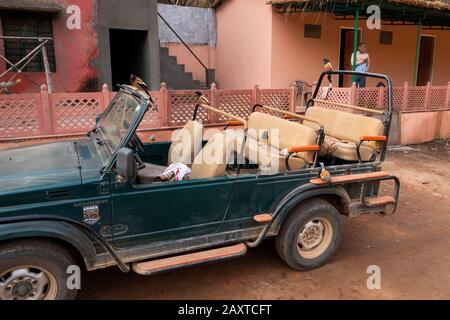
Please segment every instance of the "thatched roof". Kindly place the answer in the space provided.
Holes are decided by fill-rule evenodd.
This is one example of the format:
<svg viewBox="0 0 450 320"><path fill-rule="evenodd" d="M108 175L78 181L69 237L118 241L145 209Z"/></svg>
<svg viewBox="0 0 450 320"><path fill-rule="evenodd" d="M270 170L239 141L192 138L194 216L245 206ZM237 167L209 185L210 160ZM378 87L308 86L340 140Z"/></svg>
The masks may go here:
<svg viewBox="0 0 450 320"><path fill-rule="evenodd" d="M227 0L157 0L158 3L175 5L186 6L205 8L211 8L216 9L221 5Z"/></svg>
<svg viewBox="0 0 450 320"><path fill-rule="evenodd" d="M341 18L351 16L359 7L361 15L367 17L365 10L369 5L375 4L381 6L381 18L386 21L402 21L403 23L416 24L420 21L424 26L437 27L450 27L450 0L294 0L271 0L265 2L276 8L279 13L308 12L323 11L333 13Z"/></svg>
<svg viewBox="0 0 450 320"><path fill-rule="evenodd" d="M277 5L282 5L291 4L293 5L298 4L321 5L325 5L331 3L341 3L350 5L360 3L364 3L373 2L373 4L382 4L383 2L388 3L397 4L429 9L445 10L450 11L450 0L388 0L370 1L348 0L272 0L267 2L268 4Z"/></svg>

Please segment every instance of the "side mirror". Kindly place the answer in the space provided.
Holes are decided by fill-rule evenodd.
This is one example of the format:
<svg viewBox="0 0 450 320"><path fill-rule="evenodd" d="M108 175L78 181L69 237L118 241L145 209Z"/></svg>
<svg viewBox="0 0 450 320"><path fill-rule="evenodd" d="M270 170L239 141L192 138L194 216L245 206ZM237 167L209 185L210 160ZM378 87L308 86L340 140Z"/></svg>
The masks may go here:
<svg viewBox="0 0 450 320"><path fill-rule="evenodd" d="M129 182L133 183L136 178L136 162L133 150L124 147L119 150L117 154L116 167L117 172L119 176L123 182Z"/></svg>

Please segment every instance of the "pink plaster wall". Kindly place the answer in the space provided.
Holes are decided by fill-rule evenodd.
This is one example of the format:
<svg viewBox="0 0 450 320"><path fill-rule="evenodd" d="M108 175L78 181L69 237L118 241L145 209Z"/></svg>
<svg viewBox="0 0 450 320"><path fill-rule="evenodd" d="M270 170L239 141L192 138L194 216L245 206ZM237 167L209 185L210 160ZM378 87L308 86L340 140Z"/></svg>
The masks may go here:
<svg viewBox="0 0 450 320"><path fill-rule="evenodd" d="M438 111L436 112L405 113L401 115L401 144L414 144L423 143L437 139L450 138L450 111Z"/></svg>
<svg viewBox="0 0 450 320"><path fill-rule="evenodd" d="M186 72L192 72L194 80L198 80L204 83L206 82L205 71L202 66L182 44L176 43L161 43L161 47L168 47L170 56L176 56L178 64L184 64ZM189 45L190 48L209 69L216 69L216 48L208 45Z"/></svg>
<svg viewBox="0 0 450 320"><path fill-rule="evenodd" d="M314 81L322 70L322 57L328 57L335 68L339 67L340 28L353 27L353 21L337 21L331 14L309 14L305 15L295 14L284 15L274 13L273 20L272 70L271 83L273 87L285 86L297 79L303 79L309 81ZM395 85L400 86L406 81L413 84L417 26L388 26L382 25L382 31L393 31L393 45L384 45L379 43L380 30L368 30L365 21L360 21L359 26L362 33L362 41L366 43L371 59L371 72L385 73L391 76ZM436 50L432 85L445 85L450 78L450 63L448 63L448 52L450 52L450 32L423 30L423 34L436 35ZM322 24L322 39L304 38L304 23ZM375 86L378 81L374 80L368 83L369 86Z"/></svg>
<svg viewBox="0 0 450 320"><path fill-rule="evenodd" d="M299 79L314 82L323 70L322 59L326 56L337 70L339 64L340 28L353 28L353 21L336 21L333 15L322 13L292 14L278 14L263 0L230 0L217 11L218 31L217 58L217 78L223 88L250 87L257 82L271 88L291 86L294 80ZM370 71L390 74L395 86L401 86L406 81L413 84L417 26L390 26L382 25L382 30L393 32L393 45L384 45L379 43L380 30L369 30L366 26L366 21L360 21L359 27L362 32L362 40L367 43L369 53L371 57L372 66ZM450 50L450 32L423 30L423 34L436 35L436 50L432 85L445 85L450 79L450 63L448 63L448 54ZM306 23L322 25L322 39L304 38L304 27ZM374 86L378 81L368 81L368 86Z"/></svg>
<svg viewBox="0 0 450 320"><path fill-rule="evenodd" d="M263 87L270 87L271 83L271 66L272 20L272 13L271 6L266 5L264 0L228 0L217 11L217 38L216 57L217 61L216 78L220 88L227 89L249 88L259 83Z"/></svg>

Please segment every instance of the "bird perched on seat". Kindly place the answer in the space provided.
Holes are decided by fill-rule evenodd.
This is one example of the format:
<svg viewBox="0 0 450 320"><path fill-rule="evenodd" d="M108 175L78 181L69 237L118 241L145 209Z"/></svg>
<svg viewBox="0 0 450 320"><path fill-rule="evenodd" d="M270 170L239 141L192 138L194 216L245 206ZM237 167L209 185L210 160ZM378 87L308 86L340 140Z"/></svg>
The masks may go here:
<svg viewBox="0 0 450 320"><path fill-rule="evenodd" d="M199 104L203 104L210 105L209 101L205 95L201 92L200 91L196 91L195 94L196 94L198 98L198 102Z"/></svg>
<svg viewBox="0 0 450 320"><path fill-rule="evenodd" d="M14 80L0 82L0 93L2 93L7 94L11 92L9 92L9 88L11 88L20 83L21 81L21 79L16 79Z"/></svg>

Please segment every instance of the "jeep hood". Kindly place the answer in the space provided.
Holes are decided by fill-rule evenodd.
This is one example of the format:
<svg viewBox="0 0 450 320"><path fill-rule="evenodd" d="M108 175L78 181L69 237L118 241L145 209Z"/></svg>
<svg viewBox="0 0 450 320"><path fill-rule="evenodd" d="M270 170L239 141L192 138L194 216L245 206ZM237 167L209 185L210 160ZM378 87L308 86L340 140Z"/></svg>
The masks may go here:
<svg viewBox="0 0 450 320"><path fill-rule="evenodd" d="M4 150L0 150L0 192L13 191L19 189L46 186L59 183L69 184L73 183L77 184L81 183L79 164L76 146L72 140L67 142L59 142L12 149Z"/></svg>

